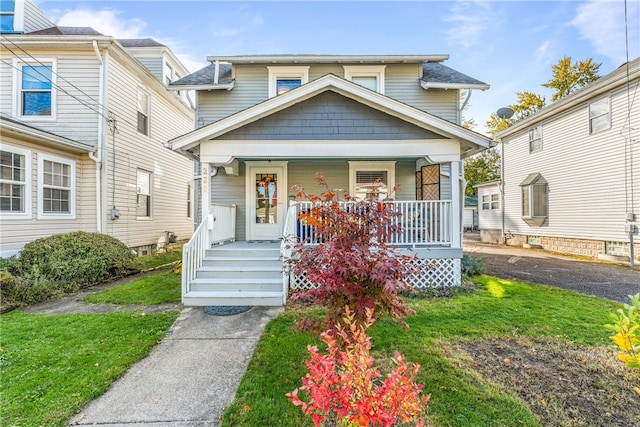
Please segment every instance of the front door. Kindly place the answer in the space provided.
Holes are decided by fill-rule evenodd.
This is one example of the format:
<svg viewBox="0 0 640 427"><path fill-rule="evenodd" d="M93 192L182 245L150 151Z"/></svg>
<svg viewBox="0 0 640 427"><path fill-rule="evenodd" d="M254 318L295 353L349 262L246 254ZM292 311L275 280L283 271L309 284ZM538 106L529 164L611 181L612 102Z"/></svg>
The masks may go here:
<svg viewBox="0 0 640 427"><path fill-rule="evenodd" d="M278 240L282 235L288 197L286 189L286 162L247 162L247 240L253 241L258 240Z"/></svg>

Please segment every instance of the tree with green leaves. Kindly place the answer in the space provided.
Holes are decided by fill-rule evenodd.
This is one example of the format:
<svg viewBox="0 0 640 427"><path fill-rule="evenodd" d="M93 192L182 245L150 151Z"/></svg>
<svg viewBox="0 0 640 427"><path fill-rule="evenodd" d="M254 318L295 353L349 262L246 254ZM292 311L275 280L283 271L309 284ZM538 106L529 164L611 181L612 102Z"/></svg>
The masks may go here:
<svg viewBox="0 0 640 427"><path fill-rule="evenodd" d="M541 86L556 90L551 97L554 102L584 86L595 81L599 78L598 72L601 64L594 63L592 58L572 63L570 56L564 56L558 63L552 66L552 78L547 82L542 84ZM531 92L523 91L525 92L517 92L517 103L508 106L515 112L513 118L505 119L498 117L496 113L492 113L486 124L488 134L493 135L513 125L518 121L526 118L543 108L546 104L545 97Z"/></svg>
<svg viewBox="0 0 640 427"><path fill-rule="evenodd" d="M494 148L483 151L483 152L464 160L464 177L467 182L467 185L465 191L465 195L470 196L477 195L477 188L474 188L474 185L484 182L495 180L500 178L500 153Z"/></svg>
<svg viewBox="0 0 640 427"><path fill-rule="evenodd" d="M570 56L564 56L557 64L552 66L552 78L547 82L541 85L545 87L556 90L552 97L552 101L556 101L584 86L595 81L600 77L598 73L601 65L594 63L592 58L572 63Z"/></svg>

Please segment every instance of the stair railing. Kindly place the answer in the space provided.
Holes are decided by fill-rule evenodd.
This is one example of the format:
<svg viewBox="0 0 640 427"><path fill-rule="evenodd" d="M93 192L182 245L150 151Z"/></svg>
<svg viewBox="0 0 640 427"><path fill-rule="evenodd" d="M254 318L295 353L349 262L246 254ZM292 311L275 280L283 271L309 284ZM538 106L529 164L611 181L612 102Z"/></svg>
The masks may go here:
<svg viewBox="0 0 640 427"><path fill-rule="evenodd" d="M288 262L292 255L294 246L297 240L296 231L296 227L298 215L298 203L292 200L286 214L281 243L280 251L283 263L283 282L282 286L283 294L283 305L285 305L287 299L289 286L290 274L288 270Z"/></svg>

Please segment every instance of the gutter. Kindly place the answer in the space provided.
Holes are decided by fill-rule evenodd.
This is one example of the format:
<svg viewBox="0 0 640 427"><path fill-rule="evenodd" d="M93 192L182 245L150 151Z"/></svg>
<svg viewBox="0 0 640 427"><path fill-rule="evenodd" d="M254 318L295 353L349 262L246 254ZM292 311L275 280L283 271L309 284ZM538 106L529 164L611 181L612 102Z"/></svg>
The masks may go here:
<svg viewBox="0 0 640 427"><path fill-rule="evenodd" d="M101 234L103 229L102 224L102 197L101 193L102 183L101 177L102 167L102 156L104 140L104 130L103 123L104 109L103 105L104 99L104 62L98 48L98 44L96 40L93 40L92 44L98 61L100 63L99 70L99 80L98 117L98 134L96 155L90 152L89 156L96 164L95 172L96 204L96 232Z"/></svg>

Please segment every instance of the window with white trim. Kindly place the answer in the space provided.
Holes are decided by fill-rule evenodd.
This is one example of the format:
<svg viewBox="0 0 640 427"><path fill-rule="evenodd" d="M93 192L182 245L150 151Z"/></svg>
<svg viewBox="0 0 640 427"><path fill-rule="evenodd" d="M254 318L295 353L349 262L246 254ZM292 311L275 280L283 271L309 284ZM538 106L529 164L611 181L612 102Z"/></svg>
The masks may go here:
<svg viewBox="0 0 640 427"><path fill-rule="evenodd" d="M372 197L376 197L381 200L389 198L395 184L395 161L353 161L349 163L349 175L350 183L349 194L358 199L367 199Z"/></svg>
<svg viewBox="0 0 640 427"><path fill-rule="evenodd" d="M529 129L529 152L531 153L543 150L542 149L542 126L537 126Z"/></svg>
<svg viewBox="0 0 640 427"><path fill-rule="evenodd" d="M138 132L145 135L149 135L149 121L150 99L149 95L141 89L138 89L137 98L137 128Z"/></svg>
<svg viewBox="0 0 640 427"><path fill-rule="evenodd" d="M280 66L274 66L272 67L268 67L269 86L269 90L268 94L269 98L280 95L307 83L309 80L309 66L294 66L290 67Z"/></svg>
<svg viewBox="0 0 640 427"><path fill-rule="evenodd" d="M15 32L14 26L16 10L15 7L15 0L2 0L0 3L0 31L4 33L5 32Z"/></svg>
<svg viewBox="0 0 640 427"><path fill-rule="evenodd" d="M49 219L64 219L75 218L75 161L69 159L42 154L38 154L38 217Z"/></svg>
<svg viewBox="0 0 640 427"><path fill-rule="evenodd" d="M591 134L611 128L610 115L610 99L607 95L607 97L600 99L589 104L589 129Z"/></svg>
<svg viewBox="0 0 640 427"><path fill-rule="evenodd" d="M15 147L13 147L3 144L0 153L0 216L7 218L31 218L31 194L30 189L31 181L30 177L31 173L31 155L30 151Z"/></svg>
<svg viewBox="0 0 640 427"><path fill-rule="evenodd" d="M17 117L25 119L37 118L40 119L55 119L56 77L56 65L55 60L49 59L37 59L30 62L14 60L14 68L17 72L16 79L16 93L14 109Z"/></svg>
<svg viewBox="0 0 640 427"><path fill-rule="evenodd" d="M168 85L173 81L175 76L174 73L173 69L169 63L165 61L164 69L164 73L165 83Z"/></svg>
<svg viewBox="0 0 640 427"><path fill-rule="evenodd" d="M499 209L500 202L499 197L499 193L493 193L491 194L484 194L482 197L482 210L495 210Z"/></svg>
<svg viewBox="0 0 640 427"><path fill-rule="evenodd" d="M379 93L384 94L385 88L385 70L386 66L382 65L383 66L344 66L344 77L348 80Z"/></svg>
<svg viewBox="0 0 640 427"><path fill-rule="evenodd" d="M527 176L524 181L520 184L522 200L522 218L530 225L540 226L548 216L548 183L538 172Z"/></svg>
<svg viewBox="0 0 640 427"><path fill-rule="evenodd" d="M136 207L136 216L139 218L151 218L152 214L152 173L144 170L138 169L137 172L137 179L136 188L137 192Z"/></svg>

